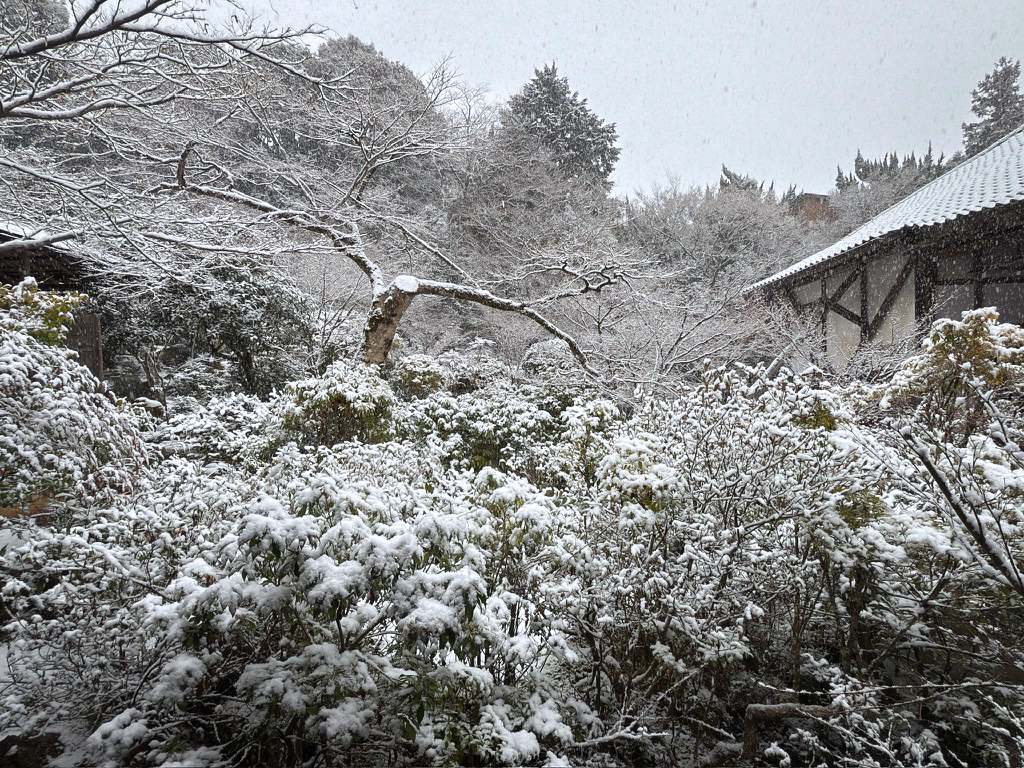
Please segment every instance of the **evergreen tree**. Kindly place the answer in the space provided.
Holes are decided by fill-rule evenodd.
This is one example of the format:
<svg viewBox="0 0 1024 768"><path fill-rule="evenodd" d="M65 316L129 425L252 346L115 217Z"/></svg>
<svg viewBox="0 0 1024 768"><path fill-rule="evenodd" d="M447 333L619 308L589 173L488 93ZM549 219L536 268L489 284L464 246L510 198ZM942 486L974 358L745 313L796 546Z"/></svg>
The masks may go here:
<svg viewBox="0 0 1024 768"><path fill-rule="evenodd" d="M618 137L613 123L607 123L587 107L587 100L580 98L578 92L570 91L567 78L558 76L556 67L554 63L539 70L535 70L535 77L517 94L510 99L508 106L511 120L537 139L552 152L561 170L570 178L597 179L606 185L621 150L614 145Z"/></svg>
<svg viewBox="0 0 1024 768"><path fill-rule="evenodd" d="M841 193L850 189L856 189L859 183L854 172L845 173L841 166L837 166L836 189Z"/></svg>
<svg viewBox="0 0 1024 768"><path fill-rule="evenodd" d="M966 156L973 156L1008 133L1024 124L1024 98L1019 88L1020 62L1001 57L992 72L984 77L972 92L972 112L979 120L973 123L964 123L962 127Z"/></svg>
<svg viewBox="0 0 1024 768"><path fill-rule="evenodd" d="M730 170L723 163L722 170L722 175L719 183L720 191L725 192L749 192L760 193L764 192L764 182L760 182L752 176L741 174ZM774 184L772 183L769 188L769 192L774 196Z"/></svg>

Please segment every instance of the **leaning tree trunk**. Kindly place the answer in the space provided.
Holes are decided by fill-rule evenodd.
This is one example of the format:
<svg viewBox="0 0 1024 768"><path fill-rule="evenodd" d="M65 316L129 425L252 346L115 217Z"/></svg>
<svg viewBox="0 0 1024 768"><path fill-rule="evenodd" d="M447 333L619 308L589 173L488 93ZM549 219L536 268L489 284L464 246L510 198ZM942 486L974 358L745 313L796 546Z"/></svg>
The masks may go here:
<svg viewBox="0 0 1024 768"><path fill-rule="evenodd" d="M416 295L419 287L415 279L407 276L398 278L384 291L374 298L364 328L364 337L362 354L365 364L381 365L385 362L393 344L400 321Z"/></svg>

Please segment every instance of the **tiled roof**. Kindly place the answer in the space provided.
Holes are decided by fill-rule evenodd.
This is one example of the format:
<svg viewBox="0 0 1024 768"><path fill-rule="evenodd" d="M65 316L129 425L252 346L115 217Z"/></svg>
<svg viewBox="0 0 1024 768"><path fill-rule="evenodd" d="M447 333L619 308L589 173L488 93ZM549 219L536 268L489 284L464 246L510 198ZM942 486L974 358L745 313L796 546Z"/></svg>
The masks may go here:
<svg viewBox="0 0 1024 768"><path fill-rule="evenodd" d="M1024 125L982 152L957 166L886 210L834 244L747 288L747 292L766 287L831 260L857 247L890 233L909 227L925 227L943 223L970 213L1024 199Z"/></svg>

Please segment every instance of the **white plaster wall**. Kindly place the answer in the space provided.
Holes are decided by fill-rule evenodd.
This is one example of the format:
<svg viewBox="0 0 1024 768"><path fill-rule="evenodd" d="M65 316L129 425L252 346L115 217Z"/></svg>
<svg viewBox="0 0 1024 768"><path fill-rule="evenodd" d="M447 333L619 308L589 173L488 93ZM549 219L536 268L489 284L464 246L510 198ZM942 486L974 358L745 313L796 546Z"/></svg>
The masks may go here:
<svg viewBox="0 0 1024 768"><path fill-rule="evenodd" d="M881 304L890 291L907 260L906 255L896 255L874 259L867 264L868 278L868 299L869 319L874 318Z"/></svg>
<svg viewBox="0 0 1024 768"><path fill-rule="evenodd" d="M826 353L829 360L836 370L844 370L860 344L860 326L834 313L830 313L826 333Z"/></svg>
<svg viewBox="0 0 1024 768"><path fill-rule="evenodd" d="M915 326L915 277L912 272L904 284L896 300L880 327L875 337L875 341L882 344L893 344L901 342L913 334ZM889 287L884 292L888 293Z"/></svg>
<svg viewBox="0 0 1024 768"><path fill-rule="evenodd" d="M935 287L933 319L945 318L960 319L962 312L974 308L974 284L968 285L940 286Z"/></svg>
<svg viewBox="0 0 1024 768"><path fill-rule="evenodd" d="M948 253L937 259L936 268L936 278L940 280L966 280L971 277L973 268L974 261L972 256L963 254L950 254Z"/></svg>
<svg viewBox="0 0 1024 768"><path fill-rule="evenodd" d="M829 296L833 296L849 275L856 269L852 267L829 273L825 278L826 284L826 290ZM848 289L840 303L845 304L853 294L856 294L859 303L859 281ZM819 298L820 296L820 286L819 288Z"/></svg>
<svg viewBox="0 0 1024 768"><path fill-rule="evenodd" d="M830 312L825 332L826 354L832 365L838 370L845 369L860 343L860 326L833 312ZM860 282L858 278L847 290L837 303L855 314L860 315ZM834 295L846 279L858 269L855 265L845 269L831 273L826 280L826 288L829 296Z"/></svg>
<svg viewBox="0 0 1024 768"><path fill-rule="evenodd" d="M860 314L860 279L858 277L841 298L838 303L845 308L858 315ZM856 268L849 268L830 277L827 286L830 295L834 294L848 276L856 270Z"/></svg>

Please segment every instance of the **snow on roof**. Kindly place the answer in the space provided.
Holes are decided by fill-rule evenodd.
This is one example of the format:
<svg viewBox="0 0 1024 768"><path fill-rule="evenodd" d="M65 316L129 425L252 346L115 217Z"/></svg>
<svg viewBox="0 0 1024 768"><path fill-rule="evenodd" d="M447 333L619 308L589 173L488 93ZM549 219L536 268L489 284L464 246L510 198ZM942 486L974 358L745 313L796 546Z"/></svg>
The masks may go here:
<svg viewBox="0 0 1024 768"><path fill-rule="evenodd" d="M982 152L958 165L886 210L834 244L769 277L747 287L746 292L769 286L831 260L859 246L893 232L909 227L926 227L946 222L970 213L1024 199L1024 125Z"/></svg>

